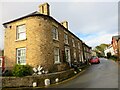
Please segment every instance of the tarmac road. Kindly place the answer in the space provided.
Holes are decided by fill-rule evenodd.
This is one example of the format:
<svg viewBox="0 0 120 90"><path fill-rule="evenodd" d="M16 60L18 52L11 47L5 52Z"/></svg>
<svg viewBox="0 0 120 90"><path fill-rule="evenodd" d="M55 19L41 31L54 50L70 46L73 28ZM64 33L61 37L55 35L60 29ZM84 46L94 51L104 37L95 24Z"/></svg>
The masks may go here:
<svg viewBox="0 0 120 90"><path fill-rule="evenodd" d="M89 67L85 72L81 74L77 77L74 79L61 84L51 86L48 88L118 88L118 64L115 62L111 60L108 60L104 58L100 58L101 63L99 64L94 64Z"/></svg>

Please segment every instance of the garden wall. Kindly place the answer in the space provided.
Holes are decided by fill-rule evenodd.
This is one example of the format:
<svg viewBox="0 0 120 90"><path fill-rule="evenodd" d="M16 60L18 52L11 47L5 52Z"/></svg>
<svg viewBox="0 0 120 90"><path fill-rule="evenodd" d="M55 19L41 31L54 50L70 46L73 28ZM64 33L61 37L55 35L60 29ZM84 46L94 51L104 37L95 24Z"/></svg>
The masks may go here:
<svg viewBox="0 0 120 90"><path fill-rule="evenodd" d="M51 84L56 83L55 80L57 77L59 80L59 82L69 78L75 75L74 72L73 68L72 70L71 68L70 70L59 72L47 74L37 75L22 77L2 77L2 87L32 87L33 86L33 82L36 82L38 87L45 86L44 81L46 79L50 79L50 82Z"/></svg>

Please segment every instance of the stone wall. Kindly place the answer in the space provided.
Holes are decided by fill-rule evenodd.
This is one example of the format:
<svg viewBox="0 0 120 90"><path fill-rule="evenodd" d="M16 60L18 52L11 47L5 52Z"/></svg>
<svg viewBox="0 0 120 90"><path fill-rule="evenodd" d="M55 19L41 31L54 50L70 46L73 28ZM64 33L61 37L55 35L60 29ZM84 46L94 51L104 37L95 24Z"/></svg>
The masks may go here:
<svg viewBox="0 0 120 90"><path fill-rule="evenodd" d="M2 85L3 89L5 87L32 87L33 86L33 82L36 82L38 87L45 86L44 81L46 79L50 79L50 82L51 84L56 83L55 80L57 77L59 80L59 82L69 78L75 75L74 72L74 70L72 69L69 70L60 72L48 74L39 75L37 76L38 75L33 76L19 77L2 77Z"/></svg>

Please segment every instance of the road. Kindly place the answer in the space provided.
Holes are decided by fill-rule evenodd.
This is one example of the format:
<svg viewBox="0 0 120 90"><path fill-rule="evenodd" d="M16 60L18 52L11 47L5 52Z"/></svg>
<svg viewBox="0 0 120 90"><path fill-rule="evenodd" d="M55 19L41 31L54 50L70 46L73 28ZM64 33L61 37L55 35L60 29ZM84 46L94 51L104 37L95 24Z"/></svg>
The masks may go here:
<svg viewBox="0 0 120 90"><path fill-rule="evenodd" d="M99 64L95 64L90 66L85 72L81 74L77 77L74 79L61 84L51 86L48 88L118 88L118 64L111 60L103 59L105 58L100 58L101 63Z"/></svg>

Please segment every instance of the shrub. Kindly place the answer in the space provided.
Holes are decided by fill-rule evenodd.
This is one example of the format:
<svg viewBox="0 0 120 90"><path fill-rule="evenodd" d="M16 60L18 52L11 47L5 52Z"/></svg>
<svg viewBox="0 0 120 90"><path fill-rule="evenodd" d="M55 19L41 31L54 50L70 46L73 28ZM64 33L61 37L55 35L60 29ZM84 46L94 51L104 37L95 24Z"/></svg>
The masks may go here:
<svg viewBox="0 0 120 90"><path fill-rule="evenodd" d="M117 61L118 57L114 55L109 58L115 61Z"/></svg>
<svg viewBox="0 0 120 90"><path fill-rule="evenodd" d="M13 74L13 76L19 77L28 76L26 75L31 75L32 73L32 68L28 65L15 65L12 72Z"/></svg>

